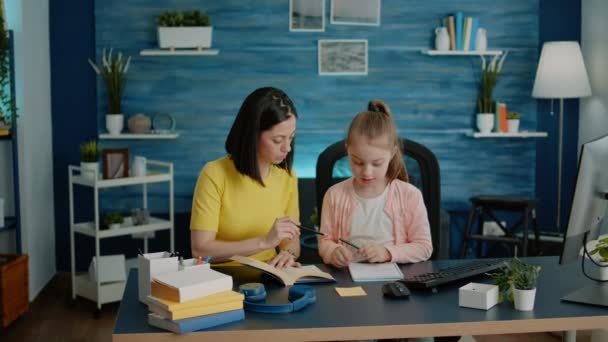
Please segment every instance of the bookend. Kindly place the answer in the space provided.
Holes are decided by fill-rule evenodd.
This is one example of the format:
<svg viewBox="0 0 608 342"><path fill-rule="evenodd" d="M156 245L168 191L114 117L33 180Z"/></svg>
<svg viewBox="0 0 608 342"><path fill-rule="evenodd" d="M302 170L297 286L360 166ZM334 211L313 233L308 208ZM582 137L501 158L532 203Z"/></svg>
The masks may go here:
<svg viewBox="0 0 608 342"><path fill-rule="evenodd" d="M295 285L290 287L288 297L290 303L284 304L267 304L263 302L266 297L266 291L264 285L261 283L247 283L239 286L239 292L245 295L244 306L245 310L254 312L267 313L288 313L300 310L310 304L316 302L316 293L313 287L306 285Z"/></svg>

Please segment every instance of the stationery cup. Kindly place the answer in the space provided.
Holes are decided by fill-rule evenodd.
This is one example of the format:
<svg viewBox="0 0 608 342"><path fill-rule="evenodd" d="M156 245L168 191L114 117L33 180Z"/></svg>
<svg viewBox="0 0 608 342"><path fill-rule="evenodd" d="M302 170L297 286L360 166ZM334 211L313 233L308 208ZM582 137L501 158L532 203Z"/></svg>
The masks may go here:
<svg viewBox="0 0 608 342"><path fill-rule="evenodd" d="M146 163L147 165L146 157L140 156L134 156L132 168L133 174L136 177L141 177L146 176Z"/></svg>

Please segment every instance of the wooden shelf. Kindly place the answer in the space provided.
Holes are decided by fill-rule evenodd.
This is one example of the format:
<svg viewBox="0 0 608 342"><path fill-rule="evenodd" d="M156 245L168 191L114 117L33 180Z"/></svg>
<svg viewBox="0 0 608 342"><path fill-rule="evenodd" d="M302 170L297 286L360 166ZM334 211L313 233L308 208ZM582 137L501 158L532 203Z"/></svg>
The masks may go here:
<svg viewBox="0 0 608 342"><path fill-rule="evenodd" d="M147 133L145 134L121 134L117 135L105 134L99 134L99 139L119 139L128 140L147 139L151 140L153 139L166 140L175 139L179 137L179 133Z"/></svg>
<svg viewBox="0 0 608 342"><path fill-rule="evenodd" d="M548 136L547 132L525 131L515 133L495 132L488 133L474 132L469 132L465 134L468 136L474 138L543 138Z"/></svg>
<svg viewBox="0 0 608 342"><path fill-rule="evenodd" d="M140 51L140 56L201 56L218 55L220 50L214 49L205 49L201 50L195 49L177 49L173 50L167 49L145 49Z"/></svg>
<svg viewBox="0 0 608 342"><path fill-rule="evenodd" d="M463 51L457 50L459 51L451 50L446 51L432 50L421 50L421 53L426 55L433 56L477 56L486 55L491 56L502 55L503 51L501 50L496 50L474 51Z"/></svg>

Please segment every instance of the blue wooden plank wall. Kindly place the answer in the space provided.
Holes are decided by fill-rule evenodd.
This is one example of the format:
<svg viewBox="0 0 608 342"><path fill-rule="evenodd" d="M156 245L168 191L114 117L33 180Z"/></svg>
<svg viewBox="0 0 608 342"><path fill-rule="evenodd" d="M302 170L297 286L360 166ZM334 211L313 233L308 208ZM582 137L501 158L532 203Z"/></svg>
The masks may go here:
<svg viewBox="0 0 608 342"><path fill-rule="evenodd" d="M224 140L243 99L256 87L271 85L284 89L293 99L300 115L297 132L295 168L300 178L313 178L317 156L328 145L342 138L352 117L364 109L369 98L381 98L391 106L401 135L423 143L436 153L441 167L442 205L449 209L462 209L471 195L480 193L535 194L536 141L532 139L473 139L465 136L464 132L473 128L480 63L478 57L432 57L421 54L419 50L431 48L434 37L433 30L447 14L459 11L479 18L480 25L488 30L488 48L510 50L495 93L510 109L523 113L521 129L537 130L537 104L530 96L537 62L539 6L538 0L499 0L491 3L480 0L450 0L382 0L381 26L329 25L330 0L326 1L326 32L288 32L288 0L241 1L147 0L105 0L96 2L95 14L97 59L103 47L113 47L133 57L122 110L128 115L142 112L151 115L168 112L175 117L180 136L176 141L102 141L104 147L129 147L130 153L175 163L176 211L189 211L196 177L204 163L224 155ZM156 47L156 16L164 10L204 8L210 16L214 27L213 48L221 50L218 56L172 57L139 57L139 50ZM365 76L318 76L317 71L317 39L367 39L369 46L369 74ZM138 206L133 192L103 204L123 209ZM103 87L98 83L98 119L100 130L104 128L105 98ZM166 188L159 186L151 188L151 194L159 199L150 206L166 207L162 195Z"/></svg>

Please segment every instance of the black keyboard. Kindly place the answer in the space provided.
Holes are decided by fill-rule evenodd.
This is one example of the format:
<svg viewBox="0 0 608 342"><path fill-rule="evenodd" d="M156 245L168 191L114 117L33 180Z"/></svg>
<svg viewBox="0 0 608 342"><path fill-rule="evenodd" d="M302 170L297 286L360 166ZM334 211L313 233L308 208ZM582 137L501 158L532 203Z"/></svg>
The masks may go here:
<svg viewBox="0 0 608 342"><path fill-rule="evenodd" d="M441 285L452 283L498 269L507 266L507 261L503 259L475 259L477 260L466 261L465 263L455 266L446 267L436 272L431 272L408 277L406 276L402 282L410 289L418 290L431 289Z"/></svg>

